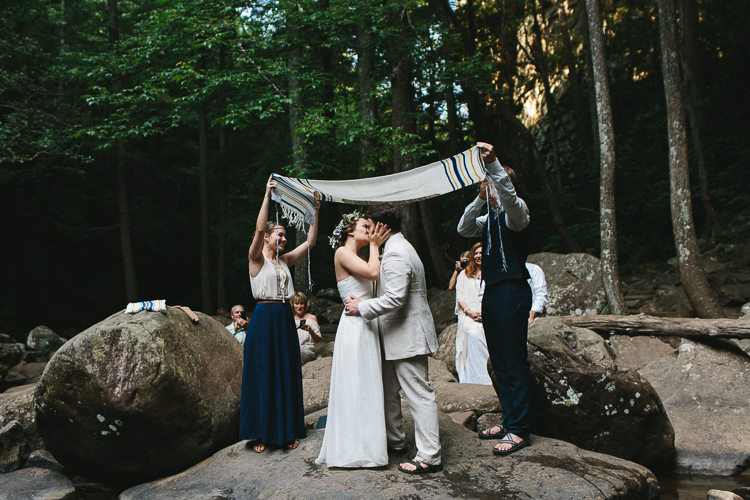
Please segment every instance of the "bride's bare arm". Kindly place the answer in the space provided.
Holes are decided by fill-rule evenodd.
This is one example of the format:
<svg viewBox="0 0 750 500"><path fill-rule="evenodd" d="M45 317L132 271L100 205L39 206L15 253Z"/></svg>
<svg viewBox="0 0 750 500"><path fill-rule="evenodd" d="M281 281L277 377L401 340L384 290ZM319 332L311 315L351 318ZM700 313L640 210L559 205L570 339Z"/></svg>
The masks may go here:
<svg viewBox="0 0 750 500"><path fill-rule="evenodd" d="M380 222L369 236L370 244L370 251L369 260L365 261L354 253L342 247L338 249L335 254L335 262L350 274L369 281L376 281L379 277L380 270L379 247L391 235L391 230L385 228Z"/></svg>

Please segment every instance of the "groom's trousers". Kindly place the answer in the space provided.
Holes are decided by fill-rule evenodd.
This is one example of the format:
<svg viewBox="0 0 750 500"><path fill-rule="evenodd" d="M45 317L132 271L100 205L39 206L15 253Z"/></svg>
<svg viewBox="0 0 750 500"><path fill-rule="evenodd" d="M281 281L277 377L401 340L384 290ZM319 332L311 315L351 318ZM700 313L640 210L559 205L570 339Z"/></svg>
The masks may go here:
<svg viewBox="0 0 750 500"><path fill-rule="evenodd" d="M434 390L429 385L428 370L428 355L421 355L410 358L383 362L383 378L386 430L388 446L392 448L403 448L406 444L405 435L402 429L401 399L399 391L403 390L414 422L417 451L415 461L432 465L441 464L438 413Z"/></svg>

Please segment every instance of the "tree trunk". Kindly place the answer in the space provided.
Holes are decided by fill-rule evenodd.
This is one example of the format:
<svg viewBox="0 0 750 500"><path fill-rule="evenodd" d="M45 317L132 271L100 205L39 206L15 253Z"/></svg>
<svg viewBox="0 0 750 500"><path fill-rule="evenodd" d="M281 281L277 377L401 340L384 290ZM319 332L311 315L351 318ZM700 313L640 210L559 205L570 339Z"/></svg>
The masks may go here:
<svg viewBox="0 0 750 500"><path fill-rule="evenodd" d="M459 128L458 113L454 89L454 81L452 73L446 82L444 82L445 86L446 111L447 117L447 124L449 143L449 155L457 154L459 151ZM447 61L453 57L450 37L445 37L444 48L444 56Z"/></svg>
<svg viewBox="0 0 750 500"><path fill-rule="evenodd" d="M301 125L303 113L303 99L301 83L301 68L303 49L301 45L296 45L288 51L288 61L290 74L288 83L290 100L289 117L295 177L306 171L306 151L304 137L298 131ZM308 291L309 286L308 273L308 259L305 255L294 267L294 283L296 291ZM296 245L302 244L306 239L305 232L297 230L295 239Z"/></svg>
<svg viewBox="0 0 750 500"><path fill-rule="evenodd" d="M229 306L226 294L226 267L227 235L228 201L228 183L226 149L226 133L224 125L219 127L219 171L220 195L219 205L220 209L219 232L218 264L217 269L217 307L229 312ZM226 70L226 48L223 44L220 48L220 72ZM226 112L226 98L222 96L222 112Z"/></svg>
<svg viewBox="0 0 750 500"><path fill-rule="evenodd" d="M702 202L708 223L715 233L720 229L716 216L709 190L706 163L702 143L702 131L705 121L699 107L705 98L706 86L700 55L700 50L698 34L698 17L695 0L679 0L681 19L681 49L684 77L686 109L691 127L694 148L699 175Z"/></svg>
<svg viewBox="0 0 750 500"><path fill-rule="evenodd" d="M688 298L700 318L717 318L724 317L724 313L714 292L710 287L701 264L692 212L687 151L685 110L680 73L675 9L673 0L658 0L660 40L665 94L666 98L669 145L670 193L673 229L682 283Z"/></svg>
<svg viewBox="0 0 750 500"><path fill-rule="evenodd" d="M392 128L394 136L405 134L413 134L415 130L411 114L414 97L414 91L411 80L411 60L409 47L411 46L407 30L408 26L405 18L406 12L400 11L393 17L393 25L396 35L391 38L391 51L394 56L395 60L390 77L392 93ZM417 204L411 203L401 206L402 224L402 233L410 242L413 246L417 247ZM410 155L403 152L397 145L394 151L394 173L412 169L413 161ZM398 140L404 147L408 144Z"/></svg>
<svg viewBox="0 0 750 500"><path fill-rule="evenodd" d="M201 229L201 277L203 312L210 315L215 313L212 302L212 298L210 281L209 228L209 211L208 178L207 137L207 115L206 104L202 102L198 105L199 121L199 159L200 181L201 219L200 225Z"/></svg>
<svg viewBox="0 0 750 500"><path fill-rule="evenodd" d="M597 124L597 113L596 98L594 84L594 77L593 62L591 54L589 24L587 12L588 6L588 2L598 2L598 0L581 0L581 28L582 32L588 80L588 91L590 119L592 129L595 157L598 158L600 141L599 136L599 130Z"/></svg>
<svg viewBox="0 0 750 500"><path fill-rule="evenodd" d="M369 177L371 173L370 166L370 155L375 145L370 132L370 128L376 126L376 100L373 94L373 88L371 80L374 61L374 51L371 40L371 29L369 16L364 14L360 16L360 22L357 26L357 69L360 103L360 110L362 122L366 129L365 133L360 138L360 177Z"/></svg>
<svg viewBox="0 0 750 500"><path fill-rule="evenodd" d="M126 151L124 142L120 139L116 144L118 191L118 205L122 259L127 302L139 302L137 279L131 237L131 227L126 164ZM110 48L117 53L117 44L119 40L119 17L117 0L108 0L108 15ZM116 78L112 83L112 94L121 93L123 86L121 78Z"/></svg>
<svg viewBox="0 0 750 500"><path fill-rule="evenodd" d="M549 77L547 69L546 56L543 49L543 38L541 28L538 21L538 16L536 6L536 0L532 0L533 10L533 27L536 37L534 44L535 53L534 62L537 72L542 81L545 95L545 103L549 120L549 136L553 151L553 162L558 191L561 195L564 188L562 178L561 163L556 126L557 121L556 116L556 103L550 87Z"/></svg>
<svg viewBox="0 0 750 500"><path fill-rule="evenodd" d="M440 237L437 231L438 225L434 219L431 206L431 200L422 200L418 202L422 218L425 237L430 255L438 279L439 287L444 287L451 271L446 267L445 259L440 242Z"/></svg>
<svg viewBox="0 0 750 500"><path fill-rule="evenodd" d="M687 337L750 338L750 320L717 319L673 318L658 318L646 315L628 316L602 315L588 315L586 316L574 317L562 316L557 318L569 326L589 329L599 333L608 334L612 333L633 336L644 335L648 336L657 335Z"/></svg>
<svg viewBox="0 0 750 500"><path fill-rule="evenodd" d="M598 123L600 143L600 227L601 253L600 257L604 286L611 313L618 315L625 314L627 310L619 282L616 212L615 195L615 142L605 48L599 4L597 0L592 0L587 3L590 40L598 117Z"/></svg>

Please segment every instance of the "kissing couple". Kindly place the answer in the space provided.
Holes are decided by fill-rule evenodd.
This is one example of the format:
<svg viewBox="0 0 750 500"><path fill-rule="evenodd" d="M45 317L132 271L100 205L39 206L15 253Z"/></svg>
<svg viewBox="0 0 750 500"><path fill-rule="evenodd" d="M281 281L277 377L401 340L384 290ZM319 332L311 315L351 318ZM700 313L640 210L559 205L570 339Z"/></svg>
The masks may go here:
<svg viewBox="0 0 750 500"><path fill-rule="evenodd" d="M331 376L327 422L322 447L316 463L325 463L330 467L377 467L388 465L388 454L402 455L407 452L406 437L402 429L401 389L404 394L414 421L417 454L414 459L401 463L398 470L410 475L442 471L437 404L428 377L428 356L438 348L437 338L427 300L424 267L415 250L401 233L401 216L397 207L389 203L372 206L362 216L357 212L346 215L334 231L330 241L335 250L334 263L338 289L345 306L336 334ZM369 243L369 258L366 262L358 252ZM382 262L379 257L380 245L384 245Z"/></svg>

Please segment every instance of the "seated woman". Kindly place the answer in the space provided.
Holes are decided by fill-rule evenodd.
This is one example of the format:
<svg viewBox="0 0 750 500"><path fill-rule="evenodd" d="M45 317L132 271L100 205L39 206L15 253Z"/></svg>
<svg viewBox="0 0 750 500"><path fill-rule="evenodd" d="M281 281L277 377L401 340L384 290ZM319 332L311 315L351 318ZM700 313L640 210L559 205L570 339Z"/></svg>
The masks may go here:
<svg viewBox="0 0 750 500"><path fill-rule="evenodd" d="M488 385L492 383L486 368L489 355L482 322L481 304L484 287L481 274L482 252L482 243L476 243L471 247L469 262L465 269L458 276L456 286L456 313L458 317L458 323L456 339L456 367L460 383L468 383Z"/></svg>
<svg viewBox="0 0 750 500"><path fill-rule="evenodd" d="M315 358L315 344L321 340L320 329L315 315L309 313L309 303L306 295L301 292L297 292L290 301L294 312L294 315L300 347L301 361L302 366Z"/></svg>

